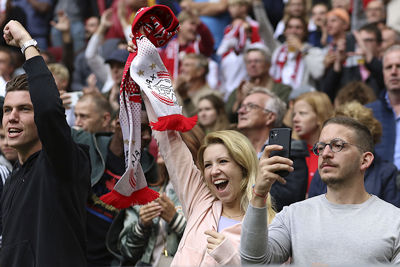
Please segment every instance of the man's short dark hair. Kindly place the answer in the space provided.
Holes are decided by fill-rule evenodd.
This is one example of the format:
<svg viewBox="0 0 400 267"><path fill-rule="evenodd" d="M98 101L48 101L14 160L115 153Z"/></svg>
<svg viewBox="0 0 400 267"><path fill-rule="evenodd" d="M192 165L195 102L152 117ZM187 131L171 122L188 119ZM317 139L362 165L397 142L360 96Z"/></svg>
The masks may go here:
<svg viewBox="0 0 400 267"><path fill-rule="evenodd" d="M354 131L356 145L360 147L363 151L364 152L372 152L374 151L374 147L373 138L370 131L369 130L365 125L349 117L344 117L340 116L338 117L334 117L329 119L325 121L322 128L330 124L336 124L341 125L347 128L349 128Z"/></svg>
<svg viewBox="0 0 400 267"><path fill-rule="evenodd" d="M21 74L23 75L19 75L11 79L6 85L6 93L13 91L29 91L27 76L26 74Z"/></svg>
<svg viewBox="0 0 400 267"><path fill-rule="evenodd" d="M359 32L364 31L374 34L376 39L377 44L381 44L382 42L382 35L380 30L377 25L377 23L370 23L362 26L359 30Z"/></svg>

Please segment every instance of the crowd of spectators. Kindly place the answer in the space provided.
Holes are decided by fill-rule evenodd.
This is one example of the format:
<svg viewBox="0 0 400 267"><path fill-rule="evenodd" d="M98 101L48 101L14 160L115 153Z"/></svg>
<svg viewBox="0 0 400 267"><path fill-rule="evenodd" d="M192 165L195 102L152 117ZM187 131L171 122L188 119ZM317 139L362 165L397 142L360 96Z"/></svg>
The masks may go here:
<svg viewBox="0 0 400 267"><path fill-rule="evenodd" d="M52 138L51 126L42 126L36 119L37 105L44 105L46 101L31 97L35 112L35 122L39 129L45 164L55 165L55 173L46 174L60 178L68 174L90 179L90 189L66 205L85 204L85 216L74 214L79 225L86 216L85 243L79 231L71 235L74 225L63 235L77 236L75 245L85 246L87 266L136 265L140 266L191 265L238 265L241 257L244 263L265 262L281 263L298 257L279 244L296 233L278 235L272 247L282 249L278 256L266 249L266 254L251 254L262 241L250 244L251 231L245 233L247 248L241 242L241 230L249 226L259 229L270 224L278 211L272 229L289 225L299 209L284 209L292 204L325 194L329 189L319 168L319 161L326 149L313 144L328 145L333 152L331 139L321 142L320 134L325 130L325 136L343 133L336 130L326 131L334 126L356 130L360 122L372 134L374 150L365 157L369 167L365 172L365 191L400 208L400 39L399 0L120 0L0 0L0 23L2 31L8 31L10 36L0 36L0 99L2 104L10 87L18 87L18 79L27 72L29 86L40 87L40 80L29 81L29 76L48 68L46 75L54 77L54 84L47 81L43 85L57 90L61 100L54 108L54 118L38 113L44 121L62 118L61 109L65 114L65 122L52 122L64 138ZM131 25L138 9L157 4L168 5L181 23L178 34L163 47L157 49L170 77L184 116L198 115L198 125L187 133L152 132L148 121L154 119L152 107L146 102L141 113L141 165L149 186L160 194L160 198L147 205L120 210L101 202L100 197L111 191L125 171L124 144L119 120L120 102L120 86L131 43ZM270 175L262 186L256 181L261 167L278 163L265 161L265 155L270 153L269 136L272 128L286 127L293 128L290 161L282 162L290 172L284 181ZM8 132L2 125L0 129L0 189L7 188L7 177L19 176L26 159L21 160L21 152L7 140ZM43 62L21 52L18 41L28 37L35 39ZM1 227L15 231L2 234L8 247L17 229L2 221ZM70 162L70 168L48 159L59 153ZM224 165L217 172L232 176L232 183L226 179L215 179L214 165ZM254 194L256 198L246 223L242 223ZM351 117L356 123L337 120L324 122L333 117ZM77 185L68 185L83 192L86 185L83 179ZM314 205L322 211L327 203L314 201ZM266 194L265 204L259 204L260 191ZM42 94L55 102L54 92ZM18 39L15 34L22 29L25 36ZM84 256L80 255L77 259L64 262L78 263ZM40 225L36 230L45 232L45 225ZM254 220L254 216L263 216L262 222ZM307 258L300 258L301 263L310 263ZM6 191L5 201L12 201ZM267 206L267 213L257 210ZM13 108L8 96L7 107ZM35 236L35 242L46 242ZM79 147L87 145L86 153ZM57 151L51 145L65 149ZM75 169L80 163L83 171ZM46 136L53 142L43 141ZM47 261L36 260L39 265ZM17 43L10 42L11 35Z"/></svg>

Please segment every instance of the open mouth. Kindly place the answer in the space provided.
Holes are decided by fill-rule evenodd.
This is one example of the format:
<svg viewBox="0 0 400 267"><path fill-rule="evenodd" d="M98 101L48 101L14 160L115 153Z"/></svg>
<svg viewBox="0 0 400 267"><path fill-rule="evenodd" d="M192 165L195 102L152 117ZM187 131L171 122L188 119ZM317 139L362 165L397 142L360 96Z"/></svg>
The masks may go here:
<svg viewBox="0 0 400 267"><path fill-rule="evenodd" d="M214 181L214 185L215 185L218 191L223 191L227 186L229 182L228 180L216 180L218 181Z"/></svg>
<svg viewBox="0 0 400 267"><path fill-rule="evenodd" d="M10 128L8 131L9 138L10 137L12 137L17 135L22 132L22 130L14 128Z"/></svg>

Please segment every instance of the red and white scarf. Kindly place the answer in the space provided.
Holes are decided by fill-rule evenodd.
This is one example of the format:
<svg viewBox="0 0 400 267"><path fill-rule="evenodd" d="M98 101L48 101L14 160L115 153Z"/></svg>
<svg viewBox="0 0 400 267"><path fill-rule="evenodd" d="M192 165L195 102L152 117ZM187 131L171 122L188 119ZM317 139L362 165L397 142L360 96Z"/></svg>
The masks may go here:
<svg viewBox="0 0 400 267"><path fill-rule="evenodd" d="M157 198L158 193L148 188L140 163L141 135L141 93L145 93L153 107L159 122L151 122L152 128L159 131L169 130L188 131L196 125L197 117L187 118L182 115L182 110L178 103L174 92L169 74L162 62L156 47L164 46L177 32L179 28L179 23L170 9L162 5L157 5L140 9L136 15L132 26L133 40L137 47L137 51L130 54L126 63L120 89L120 122L123 135L126 166L126 171L110 193L104 195L99 199L117 208L126 208L133 204L145 204ZM143 28L144 34L139 32Z"/></svg>
<svg viewBox="0 0 400 267"><path fill-rule="evenodd" d="M225 27L224 31L224 35L220 45L216 53L223 58L233 51L237 54L243 54L245 49L249 44L259 42L263 42L259 34L259 23L249 17L246 17L246 23L250 24L251 30L250 36L246 30L243 23L235 25L231 24Z"/></svg>
<svg viewBox="0 0 400 267"><path fill-rule="evenodd" d="M304 68L303 56L300 51L294 52L290 52L286 43L280 47L278 53L273 57L272 62L273 63L270 69L270 74L273 79L276 83L283 83L282 77L283 75L283 71L290 71L292 72L290 76L290 82L285 83L295 88L301 85ZM294 59L294 64L293 68L284 68L288 65L289 61L293 61ZM289 59L289 53L295 56L293 59Z"/></svg>

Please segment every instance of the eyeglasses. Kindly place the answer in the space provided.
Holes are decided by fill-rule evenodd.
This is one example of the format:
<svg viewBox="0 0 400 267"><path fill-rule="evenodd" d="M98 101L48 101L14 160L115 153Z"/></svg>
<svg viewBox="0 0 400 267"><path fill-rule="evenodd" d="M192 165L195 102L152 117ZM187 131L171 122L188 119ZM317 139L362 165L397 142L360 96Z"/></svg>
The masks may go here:
<svg viewBox="0 0 400 267"><path fill-rule="evenodd" d="M344 141L344 140L337 138L331 140L330 143L319 142L314 145L312 150L315 155L320 156L321 156L326 146L328 145L331 151L335 153L339 152L343 149L346 144L355 146L361 149L360 147L354 144L349 143Z"/></svg>
<svg viewBox="0 0 400 267"><path fill-rule="evenodd" d="M362 42L369 43L376 42L376 39L374 38L366 38L362 40L364 41Z"/></svg>
<svg viewBox="0 0 400 267"><path fill-rule="evenodd" d="M366 9L367 12L376 11L374 12L379 11L384 11L384 8L380 7L375 7L377 8L366 8Z"/></svg>
<svg viewBox="0 0 400 267"><path fill-rule="evenodd" d="M244 108L246 112L247 111L258 109L260 109L266 112L273 112L267 109L265 109L258 105L253 103L249 103L245 104L242 103L239 108L239 109Z"/></svg>
<svg viewBox="0 0 400 267"><path fill-rule="evenodd" d="M245 64L250 64L254 63L257 64L261 64L265 62L265 60L261 59L254 59L250 60L245 60Z"/></svg>

